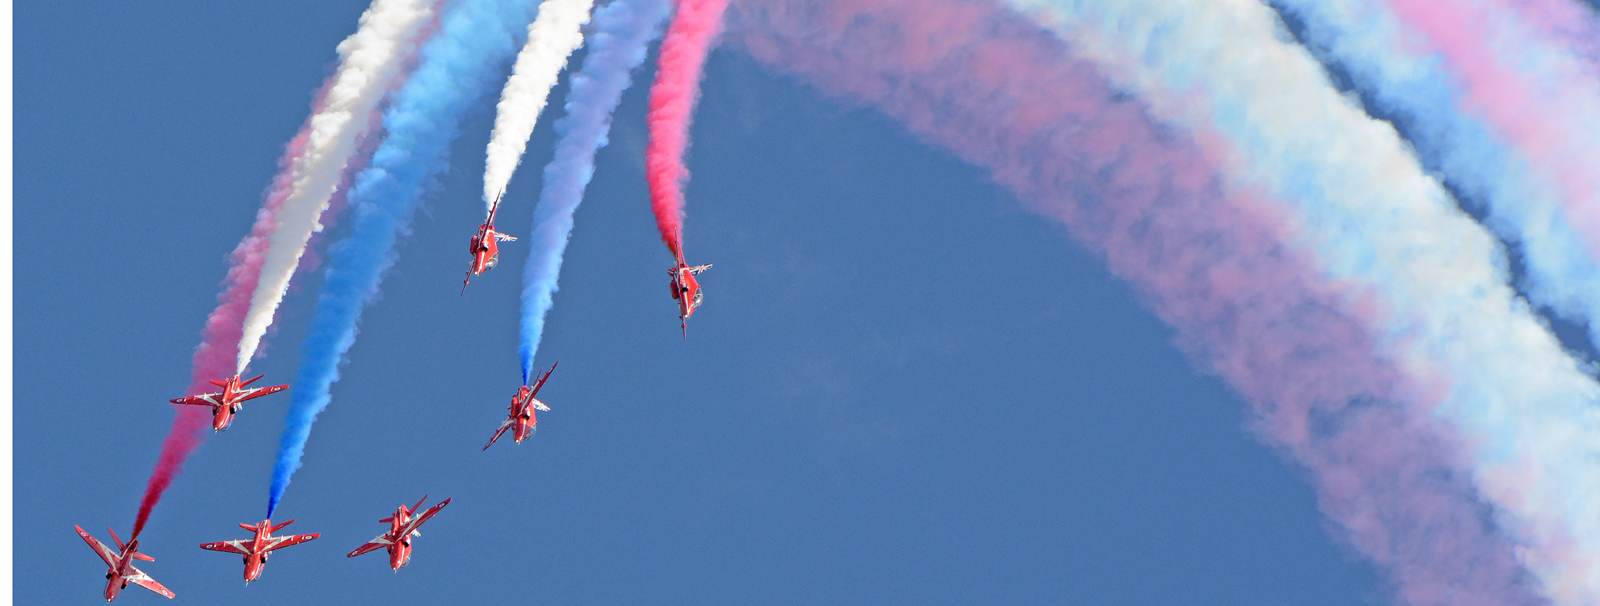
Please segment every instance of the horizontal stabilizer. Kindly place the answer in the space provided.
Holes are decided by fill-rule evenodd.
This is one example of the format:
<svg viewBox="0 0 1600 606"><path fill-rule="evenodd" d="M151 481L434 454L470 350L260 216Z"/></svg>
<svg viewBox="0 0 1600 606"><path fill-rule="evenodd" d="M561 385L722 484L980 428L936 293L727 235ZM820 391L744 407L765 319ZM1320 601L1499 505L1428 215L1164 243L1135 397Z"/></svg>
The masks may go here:
<svg viewBox="0 0 1600 606"><path fill-rule="evenodd" d="M270 527L268 533L276 532L289 525L293 523L296 520L292 519Z"/></svg>

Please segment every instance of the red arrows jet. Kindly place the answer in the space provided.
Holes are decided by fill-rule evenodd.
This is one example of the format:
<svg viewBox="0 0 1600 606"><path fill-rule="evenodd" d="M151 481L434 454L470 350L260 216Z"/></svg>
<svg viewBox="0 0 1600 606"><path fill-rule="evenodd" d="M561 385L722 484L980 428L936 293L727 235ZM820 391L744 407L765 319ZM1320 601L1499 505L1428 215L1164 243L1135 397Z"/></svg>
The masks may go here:
<svg viewBox="0 0 1600 606"><path fill-rule="evenodd" d="M113 531L107 528L120 551L115 552L88 534L80 527L75 526L77 532L105 562L109 567L106 577L107 581L105 596L108 602L113 601L129 583L134 583L169 598L175 598L174 593L132 565L132 560L154 561L153 557L137 552L138 543L137 538L124 545Z"/></svg>
<svg viewBox="0 0 1600 606"><path fill-rule="evenodd" d="M244 569L243 578L247 584L259 577L268 558L268 553L274 550L316 539L321 534L271 536L271 534L293 523L293 519L274 526L269 519L254 525L239 523L240 528L251 531L255 534L250 539L208 543L200 545L202 549L243 555Z"/></svg>
<svg viewBox="0 0 1600 606"><path fill-rule="evenodd" d="M242 402L288 389L290 385L282 385L245 389L246 386L264 377L264 374L242 382L237 375L224 381L210 380L209 383L223 388L223 392L197 395L169 400L174 404L205 406L212 406L214 416L213 425L214 431L226 430L230 426L234 416L242 407Z"/></svg>
<svg viewBox="0 0 1600 606"><path fill-rule="evenodd" d="M537 424L536 411L551 411L548 407L535 397L558 362L537 379L531 389L528 385L521 386L508 409L509 413L508 417L483 448L484 451L509 429L513 429L514 442L519 443L535 433Z"/></svg>
<svg viewBox="0 0 1600 606"><path fill-rule="evenodd" d="M713 266L709 264L690 267L684 262L683 257L679 254L676 267L669 269L671 292L672 296L679 304L681 325L686 339L686 322L693 314L703 300L703 293L694 275L705 271Z"/></svg>
<svg viewBox="0 0 1600 606"><path fill-rule="evenodd" d="M472 256L472 262L463 285L463 293L472 276L478 275L496 266L498 259L498 241L516 241L515 237L510 236L496 232L493 225L500 199L498 195L485 222L479 226L478 233L471 238L469 251Z"/></svg>
<svg viewBox="0 0 1600 606"><path fill-rule="evenodd" d="M412 550L411 538L420 536L417 528L444 508L452 500L448 498L430 508L414 518L410 516L426 501L426 495L414 506L408 508L402 504L392 516L379 520L380 523L390 523L390 529L385 533L359 547L346 556L352 558L385 547L389 552L391 569L397 570L408 564Z"/></svg>

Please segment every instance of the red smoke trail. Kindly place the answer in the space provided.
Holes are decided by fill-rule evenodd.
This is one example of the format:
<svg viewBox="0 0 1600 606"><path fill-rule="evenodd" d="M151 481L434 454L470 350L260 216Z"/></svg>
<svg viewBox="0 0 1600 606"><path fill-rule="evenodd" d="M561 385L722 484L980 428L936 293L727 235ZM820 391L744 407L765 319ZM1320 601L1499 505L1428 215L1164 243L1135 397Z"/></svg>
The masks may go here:
<svg viewBox="0 0 1600 606"><path fill-rule="evenodd" d="M235 370L244 317L257 284L278 212L293 188L294 176L289 171L295 160L302 155L309 135L309 122L288 144L278 163L280 169L266 195L251 231L229 255L230 266L217 307L209 316L201 333L202 340L193 357L193 373L187 394L206 393L216 388L208 380L230 377ZM142 530L153 508L182 469L183 463L204 440L211 425L211 414L202 407L174 405L176 414L142 498L133 533L135 539ZM358 140L356 153L349 159L341 182L320 219L325 229L334 226L347 207L346 197L353 177L366 167L372 153L382 139L381 112L372 112L366 133ZM308 246L297 272L313 270L320 263L313 246ZM334 80L330 77L315 95L311 115L315 115L321 110L325 93ZM425 35L438 28L436 16L421 32ZM391 89L404 85L407 77L403 74L394 78ZM406 74L415 61L414 57L407 59Z"/></svg>
<svg viewBox="0 0 1600 606"><path fill-rule="evenodd" d="M687 148L689 128L697 99L706 56L720 31L723 16L729 0L679 0L676 12L660 47L656 77L651 89L648 116L649 141L646 152L646 167L652 207L664 242L675 256L681 259L681 240L684 199L681 187L688 177L682 158Z"/></svg>
<svg viewBox="0 0 1600 606"><path fill-rule="evenodd" d="M309 131L305 127L289 144L279 163L284 170L277 175L259 211L251 232L230 255L230 269L224 281L225 288L218 298L219 305L208 317L202 332L202 341L193 355L193 372L188 394L204 393L214 388L207 380L231 377L236 365L243 318L255 289L278 211L292 189L294 177L286 169L303 152ZM174 405L176 414L142 498L132 537L137 538L145 525L152 509L182 469L182 465L195 448L203 441L211 420L210 411L202 407Z"/></svg>
<svg viewBox="0 0 1600 606"><path fill-rule="evenodd" d="M1498 535L1456 457L1458 440L1428 418L1427 406L1440 400L1444 388L1405 375L1384 357L1361 294L1327 280L1307 252L1289 248L1295 231L1270 201L1222 192L1217 169L1190 135L1153 123L1136 101L1118 93L1087 63L1074 61L1057 39L1004 9L974 0L762 0L740 4L731 18L734 37L755 58L834 94L868 103L904 123L915 136L951 150L1015 192L1031 210L1065 225L1082 243L1105 258L1111 270L1134 285L1157 315L1177 329L1179 345L1200 365L1227 380L1250 405L1257 434L1307 470L1322 511L1344 530L1338 536L1385 569L1403 602L1413 604L1542 604L1508 540Z"/></svg>

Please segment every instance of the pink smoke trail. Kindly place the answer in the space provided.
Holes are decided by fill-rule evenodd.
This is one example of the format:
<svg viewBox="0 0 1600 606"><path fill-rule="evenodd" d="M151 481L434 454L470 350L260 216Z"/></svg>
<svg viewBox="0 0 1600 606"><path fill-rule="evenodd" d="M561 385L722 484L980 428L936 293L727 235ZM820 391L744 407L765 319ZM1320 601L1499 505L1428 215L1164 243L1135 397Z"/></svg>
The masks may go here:
<svg viewBox="0 0 1600 606"><path fill-rule="evenodd" d="M1593 168L1600 163L1600 142L1593 140L1590 128L1600 126L1600 85L1591 66L1572 59L1571 50L1528 30L1513 6L1518 4L1539 22L1578 16L1582 9L1551 0L1524 3L1500 1L1385 0L1398 17L1446 59L1451 69L1461 80L1463 109L1491 124L1491 130L1508 140L1538 168L1554 179L1569 221L1588 241L1590 256L1600 260L1600 172ZM1582 27L1569 22L1564 27Z"/></svg>
<svg viewBox="0 0 1600 606"><path fill-rule="evenodd" d="M1575 53L1586 58L1591 64L1591 71L1596 77L1600 77L1600 16L1593 7L1587 6L1580 0L1507 0L1523 18L1539 27L1545 35L1564 44Z"/></svg>
<svg viewBox="0 0 1600 606"><path fill-rule="evenodd" d="M230 268L218 299L218 307L209 315L201 333L202 340L193 357L194 368L187 394L205 393L215 388L208 380L229 377L235 371L244 318L258 283L279 211L293 189L295 179L292 168L305 151L311 131L310 118L288 144L278 164L280 170L268 190L251 231L229 255ZM205 408L175 405L176 414L142 498L133 533L135 539L148 521L150 513L177 475L181 474L183 463L204 440L211 419ZM382 139L381 114L374 111L368 118L369 126L357 140L356 151L348 160L339 184L319 220L325 229L334 226L347 207L347 194L353 177L366 167L373 151ZM416 62L416 49L411 49L403 59L400 71L388 84L391 90L403 86ZM335 80L331 75L314 96L310 115L315 116L325 108L324 98ZM320 263L313 246L308 246L298 269L310 271ZM420 27L417 39L426 39L439 28L437 16L432 16Z"/></svg>
<svg viewBox="0 0 1600 606"><path fill-rule="evenodd" d="M902 121L912 133L986 169L1035 212L1065 225L1085 245L1105 257L1112 271L1132 283L1159 316L1177 329L1179 345L1199 363L1231 383L1251 406L1257 433L1308 470L1323 512L1342 528L1341 538L1386 570L1403 602L1415 604L1541 604L1509 541L1495 533L1467 475L1458 468L1456 437L1420 413L1447 390L1428 378L1407 376L1382 355L1362 294L1326 279L1309 253L1291 248L1295 229L1269 200L1227 193L1200 143L1151 121L1136 101L1118 93L1088 64L1071 60L1057 39L997 6L970 0L765 0L740 4L732 16L733 39L759 60L834 95L863 101Z"/></svg>
<svg viewBox="0 0 1600 606"><path fill-rule="evenodd" d="M660 48L655 81L651 89L648 114L649 140L646 151L646 169L652 207L663 240L675 257L682 259L681 243L684 199L681 187L688 177L683 157L688 145L689 128L697 99L705 60L721 29L723 16L729 0L680 0Z"/></svg>
<svg viewBox="0 0 1600 606"><path fill-rule="evenodd" d="M230 268L223 282L224 288L218 298L218 306L209 316L201 332L202 340L192 359L193 370L187 394L205 393L215 389L209 380L230 377L235 369L244 316L256 287L279 209L292 191L295 179L290 169L306 147L311 127L308 122L288 144L278 163L280 170L265 196L249 235L244 238L229 256ZM176 416L162 447L139 508L133 533L136 539L148 520L150 513L182 469L184 462L205 439L211 420L207 410L199 407L174 405ZM351 178L364 167L381 137L381 129L370 127L357 144L358 152L352 157L341 182L321 220L325 227L334 226L346 207L345 199ZM302 269L310 270L318 264L318 258L310 247L302 260ZM315 96L311 114L315 115L322 106L322 98L332 82L331 78ZM395 87L404 83L404 77L396 78ZM380 117L375 113L371 120L376 125Z"/></svg>
<svg viewBox="0 0 1600 606"><path fill-rule="evenodd" d="M243 319L258 281L264 253L269 245L277 213L292 189L294 178L288 169L294 159L303 153L309 133L308 124L292 139L279 163L281 169L265 197L250 234L230 254L230 268L224 282L225 286L218 298L218 307L209 315L201 333L202 339L193 356L193 372L187 394L205 393L214 387L207 380L232 376L236 364ZM178 474L187 458L203 441L210 424L210 412L202 407L173 405L176 414L142 498L132 537L137 538L145 525L153 508Z"/></svg>

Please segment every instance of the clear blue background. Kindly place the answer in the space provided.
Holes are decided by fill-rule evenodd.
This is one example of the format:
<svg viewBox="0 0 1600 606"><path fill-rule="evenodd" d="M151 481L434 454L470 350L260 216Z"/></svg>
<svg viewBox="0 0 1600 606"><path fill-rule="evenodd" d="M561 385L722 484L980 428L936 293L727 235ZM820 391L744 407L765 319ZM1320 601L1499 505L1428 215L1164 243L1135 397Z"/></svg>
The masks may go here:
<svg viewBox="0 0 1600 606"><path fill-rule="evenodd" d="M534 440L480 451L517 386L517 296L526 243L505 244L503 264L458 296L468 236L481 217L481 172L494 99L483 99L372 309L279 514L322 539L276 553L261 580L244 587L238 557L199 550L198 543L244 536L234 524L260 520L287 396L251 401L228 432L209 438L155 512L142 544L158 560L143 567L189 603L914 604L1350 604L1388 601L1382 577L1329 534L1302 474L1247 434L1239 399L1215 378L1196 374L1134 294L1056 227L1027 213L980 172L916 142L875 112L844 107L728 51L713 54L695 129L686 239L690 262L716 264L702 279L707 302L681 340L642 176L644 87L629 91L577 226L539 362L562 361L542 396L552 407ZM16 392L16 604L98 603L105 569L71 529L128 528L190 370L190 356L225 271L224 258L247 231L279 156L366 3L299 0L283 3L33 1L16 6ZM343 554L384 529L375 521L425 493L456 501L424 529L412 565L395 575L378 554L347 561ZM320 275L300 274L256 371L288 383ZM499 224L508 234L526 235L559 100L536 132ZM131 588L120 603L165 602Z"/></svg>

